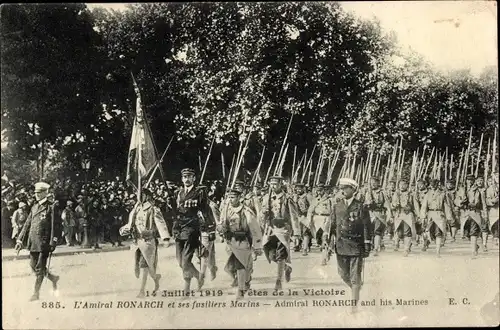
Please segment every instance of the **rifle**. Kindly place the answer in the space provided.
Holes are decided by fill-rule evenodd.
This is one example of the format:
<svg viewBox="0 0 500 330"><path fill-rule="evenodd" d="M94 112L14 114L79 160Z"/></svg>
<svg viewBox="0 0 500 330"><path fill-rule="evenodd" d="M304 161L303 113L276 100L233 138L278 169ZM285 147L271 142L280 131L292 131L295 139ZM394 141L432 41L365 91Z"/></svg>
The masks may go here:
<svg viewBox="0 0 500 330"><path fill-rule="evenodd" d="M294 114L292 112L291 118L290 118L286 133L281 147L280 152L278 156L277 166L275 170L274 175L277 175L278 173L279 165L280 165L282 161L281 158L283 157L283 153L284 149L288 136L291 125L293 118Z"/></svg>
<svg viewBox="0 0 500 330"><path fill-rule="evenodd" d="M484 169L484 181L486 184L488 177L489 166L490 156L490 139L488 139L487 156L485 160Z"/></svg>
<svg viewBox="0 0 500 330"><path fill-rule="evenodd" d="M207 157L205 161L202 173L200 177L200 180L199 185L202 185L203 180L207 166L212 150L215 139L215 134L214 136L211 143Z"/></svg>
<svg viewBox="0 0 500 330"><path fill-rule="evenodd" d="M480 158L481 152L483 141L484 133L481 134L480 143L476 160L475 176L477 177L478 176L479 168Z"/></svg>
<svg viewBox="0 0 500 330"><path fill-rule="evenodd" d="M173 135L160 159L156 164L144 188L147 188L149 185L156 171L159 167L159 166L162 162L173 140L174 136Z"/></svg>

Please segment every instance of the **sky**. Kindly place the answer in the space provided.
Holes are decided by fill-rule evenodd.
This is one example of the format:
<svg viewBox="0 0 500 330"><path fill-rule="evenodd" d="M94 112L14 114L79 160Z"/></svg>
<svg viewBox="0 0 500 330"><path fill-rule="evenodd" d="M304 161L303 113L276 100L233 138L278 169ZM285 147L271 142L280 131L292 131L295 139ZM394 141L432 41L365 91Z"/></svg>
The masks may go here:
<svg viewBox="0 0 500 330"><path fill-rule="evenodd" d="M386 32L394 31L400 45L403 49L411 49L421 54L437 68L444 71L459 69L470 69L472 74L479 74L485 66L497 66L497 5L495 1L470 1L416 1L340 2L345 9L362 18L377 18ZM126 10L126 4L120 3L94 3L87 4L90 8L101 7L118 10Z"/></svg>

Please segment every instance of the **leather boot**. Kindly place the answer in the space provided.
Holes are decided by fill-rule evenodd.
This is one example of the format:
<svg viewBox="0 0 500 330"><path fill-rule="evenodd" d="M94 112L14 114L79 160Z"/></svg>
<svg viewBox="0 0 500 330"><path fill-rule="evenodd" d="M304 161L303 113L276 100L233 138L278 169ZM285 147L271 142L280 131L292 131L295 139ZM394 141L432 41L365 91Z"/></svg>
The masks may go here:
<svg viewBox="0 0 500 330"><path fill-rule="evenodd" d="M404 237L404 248L405 248L404 252L404 256L407 257L409 254L410 250L411 238L409 237Z"/></svg>
<svg viewBox="0 0 500 330"><path fill-rule="evenodd" d="M285 262L285 278L286 282L290 282L291 279L292 267L288 265Z"/></svg>
<svg viewBox="0 0 500 330"><path fill-rule="evenodd" d="M35 282L34 291L34 292L31 298L30 297L30 301L34 301L39 300L39 294L43 280L44 276L42 275L37 275Z"/></svg>
<svg viewBox="0 0 500 330"><path fill-rule="evenodd" d="M483 252L487 252L488 251L487 247L488 233L482 233L483 248Z"/></svg>
<svg viewBox="0 0 500 330"><path fill-rule="evenodd" d="M442 238L440 237L436 237L436 254L439 259L441 257L440 252L442 245L441 246L442 240Z"/></svg>
<svg viewBox="0 0 500 330"><path fill-rule="evenodd" d="M354 302L354 306L352 306L352 312L354 313L358 311L358 306L360 294L361 285L352 285L352 299L355 303Z"/></svg>
<svg viewBox="0 0 500 330"><path fill-rule="evenodd" d="M477 240L478 238L475 236L471 236L470 238L471 242L472 256L474 258L478 255Z"/></svg>
<svg viewBox="0 0 500 330"><path fill-rule="evenodd" d="M199 274L198 281L198 291L201 291L202 287L203 287L205 278L205 274L203 272Z"/></svg>
<svg viewBox="0 0 500 330"><path fill-rule="evenodd" d="M47 278L51 281L53 286L53 290L55 291L59 288L58 287L57 285L60 278L59 276L48 273L47 274Z"/></svg>
<svg viewBox="0 0 500 330"><path fill-rule="evenodd" d="M236 299L242 299L246 290L246 282L245 284L246 278L246 270L244 269L239 269L238 271L237 269L237 274L238 288L237 292Z"/></svg>
<svg viewBox="0 0 500 330"><path fill-rule="evenodd" d="M191 278L185 278L184 281L184 297L189 297L190 293L191 293L190 286L191 282Z"/></svg>
<svg viewBox="0 0 500 330"><path fill-rule="evenodd" d="M157 292L160 286L160 282L159 284L161 278L161 274L157 274L154 278L155 287L154 288L154 292Z"/></svg>
<svg viewBox="0 0 500 330"><path fill-rule="evenodd" d="M374 240L374 256L378 256L379 250L380 252L381 242L381 236L379 235L375 235Z"/></svg>
<svg viewBox="0 0 500 330"><path fill-rule="evenodd" d="M302 255L305 256L309 255L308 254L310 240L309 236L305 236L307 237L304 237L303 242L303 248L302 246L303 251Z"/></svg>
<svg viewBox="0 0 500 330"><path fill-rule="evenodd" d="M394 240L394 250L396 253L399 249L399 246L400 240L398 236L396 236Z"/></svg>
<svg viewBox="0 0 500 330"><path fill-rule="evenodd" d="M275 286L275 290L281 290L282 288L282 279L285 268L285 262L282 260L281 260L277 262L277 277Z"/></svg>

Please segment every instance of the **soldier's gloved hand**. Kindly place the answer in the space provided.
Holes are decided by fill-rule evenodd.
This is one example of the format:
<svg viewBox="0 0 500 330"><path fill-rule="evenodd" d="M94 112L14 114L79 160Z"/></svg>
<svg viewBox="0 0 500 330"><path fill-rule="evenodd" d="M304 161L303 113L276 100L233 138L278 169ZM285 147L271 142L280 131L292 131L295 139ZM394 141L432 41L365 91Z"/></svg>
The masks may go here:
<svg viewBox="0 0 500 330"><path fill-rule="evenodd" d="M55 249L57 245L57 238L54 237L49 246L49 252L54 252Z"/></svg>
<svg viewBox="0 0 500 330"><path fill-rule="evenodd" d="M22 248L22 244L21 242L17 242L15 245L15 249L18 253Z"/></svg>
<svg viewBox="0 0 500 330"><path fill-rule="evenodd" d="M255 249L254 252L256 256L261 256L263 254L262 249L258 248L259 249Z"/></svg>
<svg viewBox="0 0 500 330"><path fill-rule="evenodd" d="M364 252L363 257L366 258L369 256L371 249L371 244L369 243L365 243L364 246Z"/></svg>
<svg viewBox="0 0 500 330"><path fill-rule="evenodd" d="M329 235L326 233L325 232L322 236L322 238L323 242L324 242L326 243L329 239Z"/></svg>

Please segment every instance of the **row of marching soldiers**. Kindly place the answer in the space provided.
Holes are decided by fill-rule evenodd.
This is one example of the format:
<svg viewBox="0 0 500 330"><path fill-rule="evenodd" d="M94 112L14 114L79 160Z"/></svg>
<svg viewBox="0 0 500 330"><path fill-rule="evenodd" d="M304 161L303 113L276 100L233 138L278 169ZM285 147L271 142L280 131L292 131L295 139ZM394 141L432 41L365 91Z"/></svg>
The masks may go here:
<svg viewBox="0 0 500 330"><path fill-rule="evenodd" d="M292 272L291 261L291 244L293 240L296 250L308 255L314 239L322 252L321 264L326 265L332 251L337 248L330 237L335 205L345 199L344 190L317 184L310 193L303 184L285 187L282 177L277 176L269 178L269 191L250 190L243 181L236 181L233 187L226 192L226 196L219 204L209 199L206 187L195 185L196 175L193 169L184 169L181 173L183 186L174 193L172 234L161 221L160 211L154 212L153 194L144 189L143 203L138 203L132 212L127 225L122 228L122 234L126 235L132 231L137 242L136 275L143 269L143 280L139 296L143 296L148 273L153 279L158 290L160 276L156 273L157 253L152 227L165 239L174 238L178 263L182 271L186 296L191 293L191 283L193 278L197 280L199 291L203 286L208 272L212 281L217 275L214 243L218 233L227 242L228 259L224 269L232 277L232 287L238 287L238 298L242 297L251 285L254 260L263 253L268 261L277 263L275 289L281 289L283 280L290 281ZM451 179L442 188L440 180L419 180L415 191L408 190L408 180L404 178L390 182L387 189L382 189L378 177L371 178L369 185L358 187L356 182L355 199L361 203L369 218L370 228L364 236L370 238L369 245L362 250L377 256L382 249L383 236L387 232L394 235L395 250L403 241L405 257L410 253L413 242L421 241L423 251L427 250L431 241L435 242L438 257L449 231L454 242L459 228L465 238L470 238L472 255L476 256L478 252L478 239L482 239L483 251L487 251L487 238L490 231L498 242L498 174L491 177L486 188L482 178L468 175L465 186L454 189ZM199 269L192 263L195 255L201 260Z"/></svg>
<svg viewBox="0 0 500 330"><path fill-rule="evenodd" d="M478 256L478 239L482 239L483 252L487 252L488 234L492 235L497 246L499 237L498 206L499 197L498 188L498 172L489 179L486 187L483 177L467 176L465 185L455 190L453 180L448 180L444 185L437 179L428 180L422 179L418 180L416 189L410 190L407 178L401 178L397 184L395 180L390 181L387 189L382 189L379 178L373 177L368 185L360 188L355 196L369 209L373 232L373 255L377 256L384 247L383 239L386 232L394 242L394 250L399 251L401 240L404 245L404 257L409 255L413 243L422 243L421 249L425 252L433 240L436 244L436 253L439 258L447 236L451 235L451 242L455 242L457 233L460 229L463 239L470 239L472 257ZM333 205L343 197L335 188L327 187L320 183L316 187L314 195L306 192L302 184L296 185L296 199L299 210L304 220L302 230L302 247L303 255L307 255L311 245L311 240L315 238L324 251L322 262L324 266L328 259L327 242L322 243L328 219L331 215Z"/></svg>

